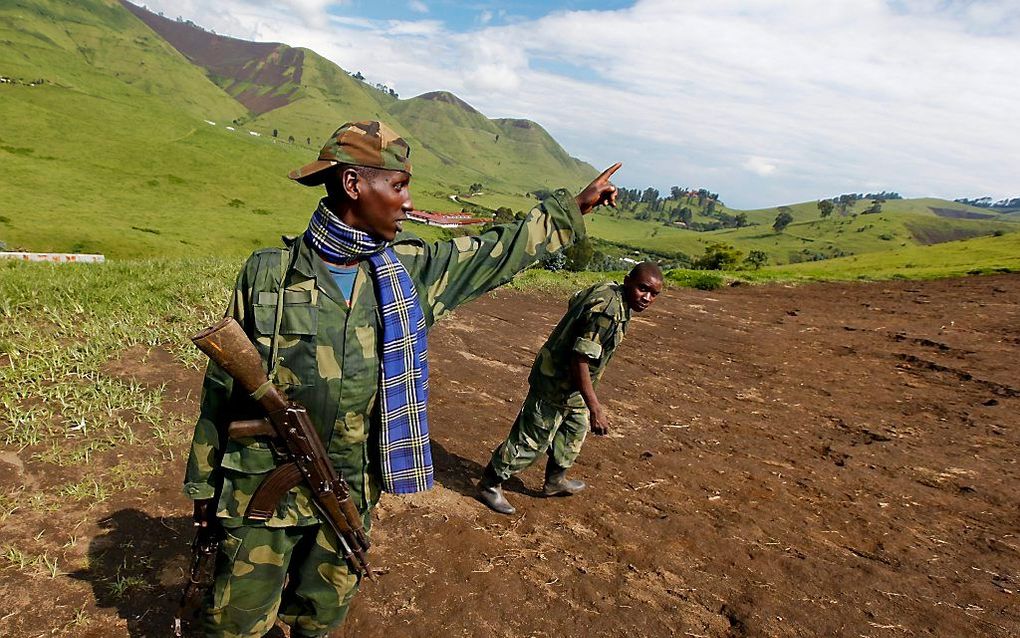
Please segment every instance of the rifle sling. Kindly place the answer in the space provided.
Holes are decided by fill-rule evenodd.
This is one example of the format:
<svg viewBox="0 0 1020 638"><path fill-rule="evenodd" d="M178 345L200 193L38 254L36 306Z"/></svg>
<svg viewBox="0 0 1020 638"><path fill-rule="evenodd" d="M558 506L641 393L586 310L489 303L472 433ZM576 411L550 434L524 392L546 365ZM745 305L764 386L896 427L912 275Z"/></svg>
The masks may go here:
<svg viewBox="0 0 1020 638"><path fill-rule="evenodd" d="M277 292L277 302L274 328L270 348L270 357L268 361L268 378L269 382L275 382L279 362L277 358L279 347L279 335L282 323L285 289L287 272L296 260L297 250L292 243L286 251L280 250L280 277Z"/></svg>

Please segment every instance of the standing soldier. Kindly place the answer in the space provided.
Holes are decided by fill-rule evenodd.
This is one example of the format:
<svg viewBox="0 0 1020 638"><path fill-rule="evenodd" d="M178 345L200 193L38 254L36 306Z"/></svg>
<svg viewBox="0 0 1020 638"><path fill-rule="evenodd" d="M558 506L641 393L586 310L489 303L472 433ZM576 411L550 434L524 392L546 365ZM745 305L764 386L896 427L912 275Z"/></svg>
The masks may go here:
<svg viewBox="0 0 1020 638"><path fill-rule="evenodd" d="M609 180L619 163L604 172L575 198L560 189L518 222L495 227L480 235L430 245L411 234L397 234L411 209L409 146L400 136L380 122L344 123L324 145L317 160L290 173L291 180L327 190L302 236L281 248L255 251L241 269L227 310L254 343L273 382L293 401L304 405L336 471L345 479L366 529L370 528L370 512L382 492L411 493L431 488L433 476L426 410L428 387L426 331L440 316L498 286L545 255L575 242L586 233L581 216L601 204L615 205L616 189ZM278 618L291 627L291 638L320 637L341 624L362 577L343 559L336 534L320 520L303 485L290 489L265 522L244 517L255 489L278 463L264 436L228 439L227 424L254 416L255 403L219 366L209 364L184 484L185 493L194 500L196 524L222 526L213 585L203 607L202 624L206 637L257 638L271 630Z"/></svg>
<svg viewBox="0 0 1020 638"><path fill-rule="evenodd" d="M632 269L621 284L606 282L578 292L570 299L567 311L537 355L529 379L530 390L506 440L495 449L479 483L479 499L497 513L512 514L516 510L505 497L500 483L529 466L544 452L548 453L543 494L547 496L572 495L586 488L582 481L567 479L565 475L578 456L589 427L597 435L607 434L609 430L608 418L594 390L616 349L623 340L632 312L642 312L654 303L662 288L662 272L654 262L642 262Z"/></svg>

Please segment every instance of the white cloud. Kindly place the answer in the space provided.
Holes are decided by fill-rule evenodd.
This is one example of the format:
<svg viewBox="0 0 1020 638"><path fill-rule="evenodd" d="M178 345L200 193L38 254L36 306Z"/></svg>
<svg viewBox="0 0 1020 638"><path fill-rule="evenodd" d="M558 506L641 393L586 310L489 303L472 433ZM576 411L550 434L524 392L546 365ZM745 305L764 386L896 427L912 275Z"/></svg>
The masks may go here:
<svg viewBox="0 0 1020 638"><path fill-rule="evenodd" d="M640 0L629 8L612 11L559 11L537 19L491 27L491 13L481 12L477 31L454 33L436 19L393 22L343 18L341 3L324 0L224 0L211 6L197 0L148 0L148 4L223 33L308 46L350 70L360 70L372 80L389 77L403 97L438 89L453 91L491 117L527 117L541 123L573 154L602 167L620 158L626 162L618 181L629 186L706 186L734 206L765 206L865 189L873 183L909 196L1020 195L1020 119L1013 116L1020 98L1014 70L1020 65L1020 3L1015 0L827 0L777 0L767 3L721 0L710 3Z"/></svg>
<svg viewBox="0 0 1020 638"><path fill-rule="evenodd" d="M764 158L755 156L750 157L744 162L743 167L748 170L761 176L766 176L772 174L777 168L775 164Z"/></svg>
<svg viewBox="0 0 1020 638"><path fill-rule="evenodd" d="M413 11L417 13L429 13L429 8L427 4L421 0L411 0L408 4L409 8Z"/></svg>

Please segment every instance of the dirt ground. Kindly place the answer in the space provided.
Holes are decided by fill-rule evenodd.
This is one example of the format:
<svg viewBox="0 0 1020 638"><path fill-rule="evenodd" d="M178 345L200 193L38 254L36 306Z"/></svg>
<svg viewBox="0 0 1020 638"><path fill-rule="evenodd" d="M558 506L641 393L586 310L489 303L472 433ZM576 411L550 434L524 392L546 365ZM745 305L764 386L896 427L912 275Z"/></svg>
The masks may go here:
<svg viewBox="0 0 1020 638"><path fill-rule="evenodd" d="M526 376L535 352L565 308L561 297L501 292L462 308L431 333L433 447L438 488L415 497L385 497L375 515L373 562L383 575L362 588L340 637L778 636L1020 636L1020 469L1017 464L1020 447L1020 276L1005 275L940 281L727 288L719 291L670 290L632 325L598 392L611 412L613 430L607 438L590 436L571 475L589 483L586 492L570 498L541 498L542 467L537 465L505 485L518 514L503 518L474 499L474 484L492 449L505 435L526 392ZM64 577L24 579L9 565L0 572L4 593L0 629L3 636L164 636L183 580L189 534L187 501L180 495L181 458L151 478L151 493L115 496L76 521L54 513L50 524L79 533L80 567ZM53 469L6 451L0 461L6 487L15 479L37 491L60 483ZM195 414L200 378L151 353L128 353L177 378L171 389L179 410ZM30 539L40 526L10 518L3 536ZM133 575L147 584L119 590L110 584ZM52 618L78 614L82 621L55 625Z"/></svg>

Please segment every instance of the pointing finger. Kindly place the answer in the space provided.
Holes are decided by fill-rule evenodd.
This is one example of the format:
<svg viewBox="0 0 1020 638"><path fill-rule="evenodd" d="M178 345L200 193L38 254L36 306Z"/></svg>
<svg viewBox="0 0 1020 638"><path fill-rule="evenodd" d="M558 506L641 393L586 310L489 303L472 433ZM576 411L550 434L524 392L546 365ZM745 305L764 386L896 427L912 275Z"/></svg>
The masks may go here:
<svg viewBox="0 0 1020 638"><path fill-rule="evenodd" d="M622 166L622 162L618 162L613 165L602 172L596 180L607 180Z"/></svg>

